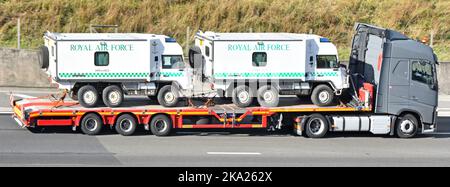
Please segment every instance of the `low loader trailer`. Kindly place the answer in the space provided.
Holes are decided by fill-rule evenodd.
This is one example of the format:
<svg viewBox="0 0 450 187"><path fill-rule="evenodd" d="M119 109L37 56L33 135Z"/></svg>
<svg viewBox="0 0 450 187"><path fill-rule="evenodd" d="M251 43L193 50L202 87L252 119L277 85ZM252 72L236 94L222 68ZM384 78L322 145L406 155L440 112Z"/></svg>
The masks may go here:
<svg viewBox="0 0 450 187"><path fill-rule="evenodd" d="M202 107L181 107L165 108L159 105L131 106L126 106L114 108L106 107L84 108L74 101L64 101L65 94L58 97L23 99L17 100L11 95L11 105L14 112L13 117L21 127L36 128L51 126L66 126L71 127L75 130L79 128L84 133L90 135L96 135L105 127L115 128L118 133L124 135L133 135L138 125L142 125L156 136L166 136L178 129L251 129L255 128L273 130L290 127L299 135L305 135L312 138L322 138L329 132L356 131L366 131L376 134L386 134L395 135L401 138L410 138L419 133L435 132L436 126L436 114L438 94L438 83L436 74L437 58L432 49L428 46L409 38L399 32L366 24L356 23L348 71L351 87L343 95L339 105L329 106L319 106L308 103L299 103L297 97L280 97L279 105L274 107L240 107L224 101L213 104L209 103Z"/></svg>

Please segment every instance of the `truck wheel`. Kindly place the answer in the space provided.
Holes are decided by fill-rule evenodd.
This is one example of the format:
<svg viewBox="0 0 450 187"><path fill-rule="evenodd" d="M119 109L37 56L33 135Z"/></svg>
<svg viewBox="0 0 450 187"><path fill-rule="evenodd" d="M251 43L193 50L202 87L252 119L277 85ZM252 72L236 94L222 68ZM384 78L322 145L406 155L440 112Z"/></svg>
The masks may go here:
<svg viewBox="0 0 450 187"><path fill-rule="evenodd" d="M319 106L329 106L333 103L334 99L334 95L335 96L333 91L328 85L322 84L317 86L316 86L313 91L311 97L312 102L316 105Z"/></svg>
<svg viewBox="0 0 450 187"><path fill-rule="evenodd" d="M115 128L116 132L124 136L128 136L133 135L136 129L137 125L136 119L131 115L129 114L122 114L116 121Z"/></svg>
<svg viewBox="0 0 450 187"><path fill-rule="evenodd" d="M81 126L81 130L84 134L89 135L95 135L99 134L102 128L103 124L102 119L97 115L93 113L90 113L83 117L83 118L80 125Z"/></svg>
<svg viewBox="0 0 450 187"><path fill-rule="evenodd" d="M396 135L400 138L411 138L415 136L417 134L418 130L418 121L415 116L410 114L406 114L398 118L396 122Z"/></svg>
<svg viewBox="0 0 450 187"><path fill-rule="evenodd" d="M258 89L258 95L257 99L259 104L263 107L277 107L279 103L279 95L278 91L275 87L267 85L264 85Z"/></svg>
<svg viewBox="0 0 450 187"><path fill-rule="evenodd" d="M242 108L250 106L253 102L253 95L249 87L245 85L240 85L233 90L232 97L232 102L237 106Z"/></svg>
<svg viewBox="0 0 450 187"><path fill-rule="evenodd" d="M122 89L119 86L115 85L110 85L104 89L102 95L103 103L108 107L116 107L120 106L123 101L124 96L123 93Z"/></svg>
<svg viewBox="0 0 450 187"><path fill-rule="evenodd" d="M178 90L174 87L170 85L165 85L167 86L163 86L159 91L157 97L159 104L166 107L172 107L176 106L179 100L179 97Z"/></svg>
<svg viewBox="0 0 450 187"><path fill-rule="evenodd" d="M329 129L329 125L326 119L323 115L319 114L312 114L309 118L305 126L306 135L311 138L321 138L325 136Z"/></svg>
<svg viewBox="0 0 450 187"><path fill-rule="evenodd" d="M154 117L153 117L150 123L150 129L153 134L157 136L165 136L169 135L172 129L172 122L170 118L165 115L158 115Z"/></svg>
<svg viewBox="0 0 450 187"><path fill-rule="evenodd" d="M97 103L99 99L99 96L97 91L96 88L90 85L85 85L79 89L77 94L79 103L84 107L89 108L97 106Z"/></svg>

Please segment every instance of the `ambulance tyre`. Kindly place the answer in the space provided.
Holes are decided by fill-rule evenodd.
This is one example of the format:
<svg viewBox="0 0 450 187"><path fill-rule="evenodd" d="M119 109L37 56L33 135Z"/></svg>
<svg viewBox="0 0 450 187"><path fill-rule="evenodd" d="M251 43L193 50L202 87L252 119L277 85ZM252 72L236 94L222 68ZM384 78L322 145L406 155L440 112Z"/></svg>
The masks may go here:
<svg viewBox="0 0 450 187"><path fill-rule="evenodd" d="M311 97L312 103L318 106L331 106L334 100L334 96L335 96L333 91L328 85L323 84L316 86L313 91Z"/></svg>
<svg viewBox="0 0 450 187"><path fill-rule="evenodd" d="M40 47L39 60L39 64L41 69L47 69L49 66L49 51L47 47L46 46L42 46Z"/></svg>
<svg viewBox="0 0 450 187"><path fill-rule="evenodd" d="M176 88L176 87L169 85L164 85L159 91L157 97L157 99L160 105L167 107L173 107L177 105L179 100L179 96L178 91Z"/></svg>
<svg viewBox="0 0 450 187"><path fill-rule="evenodd" d="M279 103L279 96L278 91L275 87L268 85L264 85L258 89L257 99L260 106L265 107L277 107Z"/></svg>
<svg viewBox="0 0 450 187"><path fill-rule="evenodd" d="M98 100L99 100L99 96L98 92L95 87L94 87L90 85L85 85L79 89L77 94L80 105L87 108L91 108L97 106Z"/></svg>
<svg viewBox="0 0 450 187"><path fill-rule="evenodd" d="M115 85L110 85L104 89L102 95L103 103L108 107L116 107L120 106L123 101L124 96L123 93L122 89L119 86Z"/></svg>
<svg viewBox="0 0 450 187"><path fill-rule="evenodd" d="M245 85L239 85L241 86L237 86L233 91L232 96L232 102L237 106L242 108L250 106L253 102L254 97L249 87Z"/></svg>
<svg viewBox="0 0 450 187"><path fill-rule="evenodd" d="M70 98L75 101L78 101L78 97L76 93L74 92L76 91L70 91L69 94Z"/></svg>

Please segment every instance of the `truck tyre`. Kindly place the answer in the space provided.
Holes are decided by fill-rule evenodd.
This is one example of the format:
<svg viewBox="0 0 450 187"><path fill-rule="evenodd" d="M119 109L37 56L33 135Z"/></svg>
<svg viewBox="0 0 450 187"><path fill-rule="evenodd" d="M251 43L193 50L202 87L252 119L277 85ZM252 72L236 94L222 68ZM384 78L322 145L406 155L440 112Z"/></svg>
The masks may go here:
<svg viewBox="0 0 450 187"><path fill-rule="evenodd" d="M117 107L121 105L123 101L124 95L123 96L123 91L119 86L115 85L110 85L104 89L102 95L103 103L108 107Z"/></svg>
<svg viewBox="0 0 450 187"><path fill-rule="evenodd" d="M83 118L80 125L81 126L81 130L84 134L89 135L96 135L100 133L103 125L103 122L101 118L97 115L93 113L90 113L83 117Z"/></svg>
<svg viewBox="0 0 450 187"><path fill-rule="evenodd" d="M85 85L79 89L77 94L79 103L84 107L89 108L97 106L98 101L99 99L99 95L95 87L90 85Z"/></svg>
<svg viewBox="0 0 450 187"><path fill-rule="evenodd" d="M400 138L410 138L414 137L417 133L418 131L418 127L419 127L417 118L414 115L408 114L401 116L396 120L396 135Z"/></svg>
<svg viewBox="0 0 450 187"><path fill-rule="evenodd" d="M253 102L253 96L252 92L248 86L244 85L239 85L241 86L237 86L233 91L232 96L232 102L237 106L242 108L250 106Z"/></svg>
<svg viewBox="0 0 450 187"><path fill-rule="evenodd" d="M129 136L133 134L134 134L135 131L137 126L137 122L135 118L132 115L128 114L123 114L116 120L115 127L116 132L124 136Z"/></svg>
<svg viewBox="0 0 450 187"><path fill-rule="evenodd" d="M317 86L316 86L313 91L311 97L312 102L316 105L319 106L331 106L334 100L334 96L335 96L333 91L328 85L322 84Z"/></svg>
<svg viewBox="0 0 450 187"><path fill-rule="evenodd" d="M47 47L45 46L41 46L39 50L40 50L39 55L39 64L41 69L47 69L49 66L49 51Z"/></svg>
<svg viewBox="0 0 450 187"><path fill-rule="evenodd" d="M169 85L164 85L159 91L157 97L159 104L166 107L173 107L177 105L179 100L179 97L178 90L176 87Z"/></svg>
<svg viewBox="0 0 450 187"><path fill-rule="evenodd" d="M311 138L321 138L325 136L329 129L329 125L328 122L324 116L320 114L312 114L308 119L308 120L305 125L305 127L306 135Z"/></svg>
<svg viewBox="0 0 450 187"><path fill-rule="evenodd" d="M153 134L157 136L165 136L169 135L172 129L172 120L168 117L165 115L158 115L154 117L153 117L150 123L150 129Z"/></svg>
<svg viewBox="0 0 450 187"><path fill-rule="evenodd" d="M268 85L264 85L258 89L257 99L260 106L261 105L263 107L277 107L279 103L279 95L278 91L275 87Z"/></svg>

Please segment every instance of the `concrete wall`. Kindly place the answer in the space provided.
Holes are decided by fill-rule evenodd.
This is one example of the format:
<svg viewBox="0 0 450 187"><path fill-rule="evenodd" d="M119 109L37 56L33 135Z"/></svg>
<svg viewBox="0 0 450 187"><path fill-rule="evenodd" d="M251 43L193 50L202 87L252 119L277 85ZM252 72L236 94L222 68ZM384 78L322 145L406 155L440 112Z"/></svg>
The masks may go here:
<svg viewBox="0 0 450 187"><path fill-rule="evenodd" d="M29 87L50 87L50 83L45 73L39 68L38 61L38 55L37 51L33 50L24 50L10 49L0 48L0 86L6 86Z"/></svg>
<svg viewBox="0 0 450 187"><path fill-rule="evenodd" d="M50 87L50 83L47 78L46 74L39 68L38 61L38 55L37 51L33 50L24 50L10 49L0 48L0 86L34 87ZM441 94L450 94L450 63L441 63L438 67L438 72L439 90Z"/></svg>

